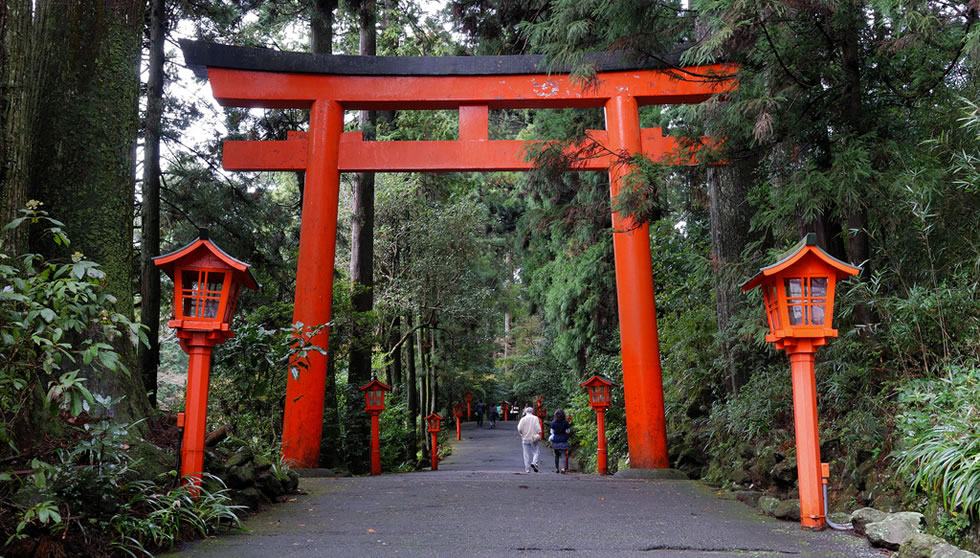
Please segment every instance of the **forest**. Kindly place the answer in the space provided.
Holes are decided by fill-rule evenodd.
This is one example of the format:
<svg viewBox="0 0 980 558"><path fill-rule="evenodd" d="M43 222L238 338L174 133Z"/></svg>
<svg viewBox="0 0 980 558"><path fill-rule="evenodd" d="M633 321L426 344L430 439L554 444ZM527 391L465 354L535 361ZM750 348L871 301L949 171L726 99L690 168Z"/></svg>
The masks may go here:
<svg viewBox="0 0 980 558"><path fill-rule="evenodd" d="M972 551L980 549L980 60L980 1L914 0L663 0L106 0L8 0L0 5L0 294L0 555L15 556L142 556L237 523L244 510L273 502L297 479L280 455L287 374L298 326L292 322L304 173L227 172L220 167L224 139L280 140L309 126L309 110L221 108L183 61L179 39L311 53L414 56L542 54L549 68L568 68L586 87L596 76L589 52L618 51L639 66L734 64L738 89L696 105L642 106L640 123L681 139L725 138L698 166L675 167L637 158L628 189L611 200L607 173L569 171L565 160L541 149L529 173L354 173L342 175L330 342L323 348L328 374L319 466L344 474L367 474L369 423L359 388L374 377L394 387L381 418L383 470L414 471L427 466L430 447L422 417L436 411L446 418L467 389L478 400L526 405L539 395L549 409L564 408L574 423L573 455L582 470L596 472L596 425L581 382L595 373L623 385L610 214L615 210L649 223L671 466L714 486L793 493L796 480L792 393L787 355L767 344L762 295L739 287L810 232L828 253L863 270L837 287L835 338L816 354L822 460L831 463L831 509L912 509L926 514L930 532ZM208 411L209 452L201 498L192 498L176 476L177 413L183 410L187 359L168 324L174 288L151 261L196 239L201 228L230 255L249 263L261 289L242 293L233 324L235 336L214 350ZM601 109L490 110L490 139L581 141L586 130L605 128ZM456 111L348 111L344 130L361 130L366 140L452 140L459 129ZM616 390L606 417L610 472L629 467L622 390ZM233 463L245 459L261 472L256 480L237 479Z"/></svg>

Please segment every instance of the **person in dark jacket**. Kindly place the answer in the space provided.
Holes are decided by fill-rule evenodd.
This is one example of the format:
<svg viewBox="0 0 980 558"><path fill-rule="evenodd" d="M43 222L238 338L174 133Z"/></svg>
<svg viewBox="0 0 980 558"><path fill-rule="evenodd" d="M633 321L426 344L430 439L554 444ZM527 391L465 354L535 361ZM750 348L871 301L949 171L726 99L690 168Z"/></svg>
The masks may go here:
<svg viewBox="0 0 980 558"><path fill-rule="evenodd" d="M569 448L569 441L571 430L571 425L566 419L564 411L560 408L555 411L554 418L550 425L552 446L555 457L556 473L566 473L568 460L567 455ZM565 454L565 468L560 468L560 457Z"/></svg>
<svg viewBox="0 0 980 558"><path fill-rule="evenodd" d="M478 427L482 427L484 420L484 415L485 405L483 401L477 402L476 409L475 408L477 419L477 423Z"/></svg>

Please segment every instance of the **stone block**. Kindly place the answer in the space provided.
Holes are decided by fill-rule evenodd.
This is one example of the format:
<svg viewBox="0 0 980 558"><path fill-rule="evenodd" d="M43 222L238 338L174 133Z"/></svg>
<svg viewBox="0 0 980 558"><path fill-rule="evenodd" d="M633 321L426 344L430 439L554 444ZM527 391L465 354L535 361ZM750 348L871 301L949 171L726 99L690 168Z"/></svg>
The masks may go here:
<svg viewBox="0 0 980 558"><path fill-rule="evenodd" d="M851 522L854 528L855 533L861 535L865 535L865 526L870 523L877 522L882 520L890 514L870 507L867 507L854 511L851 516Z"/></svg>
<svg viewBox="0 0 980 558"><path fill-rule="evenodd" d="M774 515L775 512L780 503L780 500L774 497L766 495L767 496L761 496L758 501L758 508L764 513L768 515Z"/></svg>

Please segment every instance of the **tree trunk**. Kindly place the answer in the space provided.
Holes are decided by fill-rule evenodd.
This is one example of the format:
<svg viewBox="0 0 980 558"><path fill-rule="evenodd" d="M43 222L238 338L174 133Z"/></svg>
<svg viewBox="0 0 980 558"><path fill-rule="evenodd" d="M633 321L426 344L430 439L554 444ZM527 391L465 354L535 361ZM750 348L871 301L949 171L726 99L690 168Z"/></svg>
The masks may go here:
<svg viewBox="0 0 980 558"><path fill-rule="evenodd" d="M428 408L426 414L435 413L437 406L437 396L438 384L436 367L437 333L435 329L430 329L430 353L428 371L430 380L429 383Z"/></svg>
<svg viewBox="0 0 980 558"><path fill-rule="evenodd" d="M160 347L159 338L160 316L160 273L153 263L152 258L160 254L160 145L163 99L164 63L164 41L167 25L164 0L150 0L148 81L147 86L147 109L145 122L141 222L141 322L146 329L149 346L140 347L139 356L140 366L144 387L148 394L150 405L155 407L157 403L157 381Z"/></svg>
<svg viewBox="0 0 980 558"><path fill-rule="evenodd" d="M320 445L320 467L335 468L344 463L340 425L339 400L337 394L336 371L336 332L328 340L323 422ZM311 15L311 53L332 54L334 12L337 7L337 0L315 0ZM305 179L305 174L299 173L301 192Z"/></svg>
<svg viewBox="0 0 980 558"><path fill-rule="evenodd" d="M333 21L333 14L338 5L338 0L315 0L311 16L311 53L332 54L333 31L332 29Z"/></svg>
<svg viewBox="0 0 980 558"><path fill-rule="evenodd" d="M35 124L38 117L45 84L44 80L54 59L55 49L47 30L51 23L50 10L41 5L34 13L32 0L8 0L0 6L0 103L0 228L18 216L18 210L24 208L30 194L32 149L35 141ZM27 249L28 227L19 227L9 231L0 231L0 253L11 255L19 253Z"/></svg>
<svg viewBox="0 0 980 558"><path fill-rule="evenodd" d="M397 345L391 352L391 363L390 367L391 375L391 384L395 389L402 390L403 368L401 354L401 345ZM398 343L402 335L401 320L400 315L394 318L389 337L389 346L393 346Z"/></svg>
<svg viewBox="0 0 980 558"><path fill-rule="evenodd" d="M352 302L352 311L359 313L369 313L373 306L373 240L374 218L374 173L357 173L353 197L351 243L351 279L355 286ZM348 373L350 384L359 386L367 383L371 377L371 344L368 340L372 332L355 326L349 357ZM376 3L372 0L364 0L359 7L360 31L360 55L373 56L376 51ZM373 112L360 111L359 122L365 141L374 140L375 116ZM349 426L355 433L368 432L370 427L367 418ZM352 462L363 459L366 465L369 455L366 451L350 457Z"/></svg>
<svg viewBox="0 0 980 558"><path fill-rule="evenodd" d="M729 159L726 165L708 169L709 204L711 237L711 257L713 265L716 300L716 318L722 354L727 372L727 387L734 394L748 379L750 372L741 365L733 355L737 338L729 329L730 321L744 302L739 286L743 274L737 266L742 260L742 253L749 239L749 228L752 211L747 197L759 161L757 153L746 151Z"/></svg>
<svg viewBox="0 0 980 558"><path fill-rule="evenodd" d="M340 417L338 409L339 405L336 388L336 342L328 342L326 365L326 381L324 399L324 410L319 459L320 466L326 468L335 468L341 465L344 461L341 449Z"/></svg>
<svg viewBox="0 0 980 558"><path fill-rule="evenodd" d="M505 359L509 356L511 328L511 314L509 303L504 314L504 340L503 354ZM504 281L505 289L509 289L513 275L513 266L512 255L509 250L505 256L505 268L507 275ZM505 372L509 370L509 364L505 364Z"/></svg>
<svg viewBox="0 0 980 558"><path fill-rule="evenodd" d="M844 70L844 85L841 104L842 116L854 137L860 137L864 135L868 127L863 108L863 90L861 80L860 31L863 15L862 7L855 2L848 2L844 4L847 24L844 28L844 39L842 43L842 66ZM849 262L855 265L867 264L870 254L870 239L866 229L866 209L859 203L858 207L848 208L844 229L846 257ZM859 303L854 310L854 318L857 323L869 323L875 320L867 305ZM867 277L871 270L866 267L863 274Z"/></svg>
<svg viewBox="0 0 980 558"><path fill-rule="evenodd" d="M412 442L408 447L406 460L411 463L415 458L418 446L420 409L417 383L415 353L415 336L411 335L406 341L405 345L406 351L406 367L407 371L405 388L408 399L409 416L412 423ZM410 328L414 325L411 316L407 316L407 326Z"/></svg>
<svg viewBox="0 0 980 558"><path fill-rule="evenodd" d="M145 0L108 0L100 2L76 1L36 3L36 20L44 24L42 45L58 53L44 68L30 67L33 72L42 71L39 105L32 132L33 147L30 160L30 196L43 201L54 217L65 222L65 229L72 242L71 248L55 247L35 236L32 249L52 256L68 257L70 252L81 252L88 259L99 262L105 274L107 291L117 299L116 310L126 316L134 316L133 218L135 173L134 164L138 123L139 67ZM127 374L88 374L88 390L125 399L111 412L125 420L146 416L149 407L140 376L135 372ZM136 349L123 340L116 346L129 370L136 370Z"/></svg>

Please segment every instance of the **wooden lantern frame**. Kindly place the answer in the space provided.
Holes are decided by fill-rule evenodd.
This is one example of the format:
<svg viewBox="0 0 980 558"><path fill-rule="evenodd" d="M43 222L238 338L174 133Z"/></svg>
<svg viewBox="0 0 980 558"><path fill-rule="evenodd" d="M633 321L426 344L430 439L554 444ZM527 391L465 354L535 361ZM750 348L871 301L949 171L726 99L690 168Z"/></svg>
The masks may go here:
<svg viewBox="0 0 980 558"><path fill-rule="evenodd" d="M615 383L598 375L594 375L587 380L581 383L580 386L585 387L589 395L590 400L589 404L593 409L608 408L611 404L611 387L615 386Z"/></svg>
<svg viewBox="0 0 980 558"><path fill-rule="evenodd" d="M810 233L786 255L774 264L761 269L757 275L742 285L743 292L758 287L762 289L769 332L766 341L787 352L790 358L793 395L794 422L801 521L802 528L818 530L826 527L824 499L822 491L824 464L821 463L816 395L815 356L817 348L839 334L833 327L833 312L837 281L860 273L861 269L834 258L818 246L816 234Z"/></svg>
<svg viewBox="0 0 980 558"><path fill-rule="evenodd" d="M214 346L234 336L230 326L242 286L256 291L260 287L249 270L250 265L229 255L210 240L206 229L201 229L198 238L178 250L153 258L154 265L162 270L174 283L172 318L167 324L175 330L180 346L189 357L185 404L185 412L178 415L178 426L183 428L180 456L180 474L196 498L203 473L203 462L211 356Z"/></svg>
<svg viewBox="0 0 980 558"><path fill-rule="evenodd" d="M390 392L393 388L385 384L376 379L371 379L372 381L358 389L365 394L365 410L368 412L382 412L385 408L384 401L386 392Z"/></svg>
<svg viewBox="0 0 980 558"><path fill-rule="evenodd" d="M759 286L762 290L769 333L766 337L767 342L776 343L778 348L782 348L786 339L811 339L818 345L825 344L827 338L835 337L839 334L833 327L833 313L837 281L860 273L861 269L834 258L818 246L816 234L810 232L804 239L777 262L761 269L757 275L742 285L742 290L747 291Z"/></svg>

